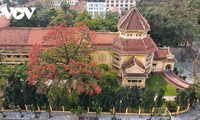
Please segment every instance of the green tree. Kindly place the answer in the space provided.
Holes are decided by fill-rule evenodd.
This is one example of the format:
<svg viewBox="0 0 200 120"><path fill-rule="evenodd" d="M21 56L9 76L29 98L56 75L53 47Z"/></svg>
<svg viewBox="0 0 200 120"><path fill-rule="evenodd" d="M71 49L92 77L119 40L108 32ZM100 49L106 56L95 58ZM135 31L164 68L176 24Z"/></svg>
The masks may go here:
<svg viewBox="0 0 200 120"><path fill-rule="evenodd" d="M93 101L92 104L93 107L91 108L95 110L96 114L96 119L98 116L98 114L101 114L102 110L101 106L96 102Z"/></svg>
<svg viewBox="0 0 200 120"><path fill-rule="evenodd" d="M66 23L67 26L72 26L74 24L74 20L73 15L69 12L66 13L66 14L62 11L58 11L57 14L58 15L54 17L53 16L49 25L54 26L58 25L62 23Z"/></svg>
<svg viewBox="0 0 200 120"><path fill-rule="evenodd" d="M15 67L12 71L11 75L8 78L8 84L4 92L5 97L5 101L7 104L7 108L9 105L9 104L13 103L14 106L20 105L18 106L22 107L24 106L23 96L24 97L23 93L22 92L22 83L21 83L23 79L22 78L20 74L15 74L18 72L19 72L18 66L15 66Z"/></svg>
<svg viewBox="0 0 200 120"><path fill-rule="evenodd" d="M85 108L81 106L77 106L77 107L71 110L71 112L75 114L80 117L82 114L86 112L84 109Z"/></svg>
<svg viewBox="0 0 200 120"><path fill-rule="evenodd" d="M199 37L199 33L200 27L197 22L197 15L199 14L200 10L197 6L200 2L197 0L187 0L189 1L183 0L176 1L172 0L162 1L158 1L140 0L137 4L141 12L146 18L149 23L150 23L151 29L150 33L152 38L153 38L158 45L162 46L166 45L170 45L177 46L180 41L192 41L198 38Z"/></svg>
<svg viewBox="0 0 200 120"><path fill-rule="evenodd" d="M65 13L65 15L68 11L70 7L70 5L65 2L62 2L61 4L61 8Z"/></svg>
<svg viewBox="0 0 200 120"><path fill-rule="evenodd" d="M133 112L133 109L138 109L139 106L141 101L141 98L139 90L137 86L133 86L130 90L128 94L128 97L129 101L128 99L129 107L133 108L132 109Z"/></svg>
<svg viewBox="0 0 200 120"><path fill-rule="evenodd" d="M91 20L92 19L90 14L86 11L81 11L83 12L79 12L77 15L76 20L75 18L75 23L76 23L80 22L85 23L86 20Z"/></svg>
<svg viewBox="0 0 200 120"><path fill-rule="evenodd" d="M189 102L189 97L187 91L183 90L176 96L175 100L176 102L176 103L180 105L181 109L185 109L187 106Z"/></svg>
<svg viewBox="0 0 200 120"><path fill-rule="evenodd" d="M121 112L125 111L126 108L129 107L129 100L128 96L129 90L127 87L119 87L121 88L116 91L115 102L115 107L118 108L119 112Z"/></svg>
<svg viewBox="0 0 200 120"><path fill-rule="evenodd" d="M158 95L156 99L156 105L157 111L158 113L158 108L163 106L163 105L165 101L164 97L165 91L162 89L160 89L158 93Z"/></svg>
<svg viewBox="0 0 200 120"><path fill-rule="evenodd" d="M192 105L196 103L198 99L199 88L197 88L198 84L197 86L198 83L194 82L196 83L194 83L184 90L188 93L189 101L190 105Z"/></svg>
<svg viewBox="0 0 200 120"><path fill-rule="evenodd" d="M114 106L115 108L116 96L117 90L119 89L120 85L117 78L117 73L114 71L105 71L101 74L103 74L103 77L98 81L98 85L102 87L101 88L102 90L100 94L92 96L91 100L88 102L92 101L90 102L94 101L101 105L103 111L109 112ZM92 106L91 104L90 107Z"/></svg>
<svg viewBox="0 0 200 120"><path fill-rule="evenodd" d="M106 12L105 19L108 20L112 21L116 23L117 23L119 19L118 18L118 13L116 12Z"/></svg>
<svg viewBox="0 0 200 120"><path fill-rule="evenodd" d="M57 83L55 84L54 84L49 87L48 96L47 94L48 98L49 106L50 104L53 108L58 110L62 108L61 107L62 105L66 106L68 106L62 103L64 98L65 100L67 99L62 97L67 97L65 96L69 93L66 93L65 89L64 91L64 85L60 84L61 83Z"/></svg>
<svg viewBox="0 0 200 120"><path fill-rule="evenodd" d="M87 25L91 30L100 31L109 31L116 32L117 30L117 26L118 18L116 14L111 12L108 12L106 15L106 19L98 18L92 19L90 14L86 11L82 11L84 12L79 12L75 20L75 23L81 22Z"/></svg>
<svg viewBox="0 0 200 120"><path fill-rule="evenodd" d="M25 104L29 105L32 104L35 106L39 105L40 106L46 103L48 103L46 98L43 94L37 93L37 84L35 85L31 85L26 82L28 81L24 81L27 79L27 68L26 64L24 65L4 65L5 69L2 69L2 73L5 73L3 77L2 75L2 79L4 79L8 82L3 83L4 87L3 86L5 101L4 100L5 107L7 107L8 109L9 104L14 103L12 104L16 106L19 105L23 109Z"/></svg>
<svg viewBox="0 0 200 120"><path fill-rule="evenodd" d="M38 25L39 21L37 16L34 12L30 19L26 18L28 17L24 17L20 20L16 20L15 18L12 18L10 21L12 27L38 27Z"/></svg>
<svg viewBox="0 0 200 120"><path fill-rule="evenodd" d="M50 13L51 11L47 9L43 9L39 12L37 12L38 22L38 26L45 27L47 27L51 20L51 16L52 17Z"/></svg>
<svg viewBox="0 0 200 120"><path fill-rule="evenodd" d="M154 97L155 99L155 92L153 90L149 89L148 89L142 93L141 98L142 102L141 100L141 106L145 111L146 112L150 112L150 111L153 107L155 104Z"/></svg>

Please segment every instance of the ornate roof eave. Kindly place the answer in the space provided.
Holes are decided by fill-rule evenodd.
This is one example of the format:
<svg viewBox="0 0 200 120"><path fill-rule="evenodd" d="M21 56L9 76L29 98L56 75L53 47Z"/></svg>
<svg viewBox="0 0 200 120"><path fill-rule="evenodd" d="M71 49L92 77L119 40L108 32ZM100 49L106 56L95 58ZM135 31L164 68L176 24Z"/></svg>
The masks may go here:
<svg viewBox="0 0 200 120"><path fill-rule="evenodd" d="M152 29L139 30L125 30L118 27L118 30L121 32L147 32L151 30Z"/></svg>
<svg viewBox="0 0 200 120"><path fill-rule="evenodd" d="M125 49L123 53L122 51L110 48L109 48L111 51L122 55L146 55L150 53L153 53L158 50L158 48L153 51L149 52L141 53L133 53L125 52Z"/></svg>

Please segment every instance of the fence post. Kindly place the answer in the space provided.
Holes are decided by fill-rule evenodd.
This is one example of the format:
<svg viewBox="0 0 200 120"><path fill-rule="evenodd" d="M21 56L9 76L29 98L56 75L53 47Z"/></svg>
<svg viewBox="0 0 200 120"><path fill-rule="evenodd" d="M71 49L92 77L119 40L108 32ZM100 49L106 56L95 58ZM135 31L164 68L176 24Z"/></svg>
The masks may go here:
<svg viewBox="0 0 200 120"><path fill-rule="evenodd" d="M128 112L128 108L126 108L126 115Z"/></svg>
<svg viewBox="0 0 200 120"><path fill-rule="evenodd" d="M52 108L53 107L49 106L50 110L50 112L52 112Z"/></svg>
<svg viewBox="0 0 200 120"><path fill-rule="evenodd" d="M179 114L180 106L178 106L177 109L176 114Z"/></svg>
<svg viewBox="0 0 200 120"><path fill-rule="evenodd" d="M25 103L25 107L26 113L28 110L28 108L26 104Z"/></svg>
<svg viewBox="0 0 200 120"><path fill-rule="evenodd" d="M89 114L90 110L89 112L89 107L87 107L87 111Z"/></svg>
<svg viewBox="0 0 200 120"><path fill-rule="evenodd" d="M153 106L152 111L153 114L155 110Z"/></svg>
<svg viewBox="0 0 200 120"><path fill-rule="evenodd" d="M139 106L139 116L141 113L141 108Z"/></svg>
<svg viewBox="0 0 200 120"><path fill-rule="evenodd" d="M189 102L186 110L188 111L190 106L190 104Z"/></svg>
<svg viewBox="0 0 200 120"><path fill-rule="evenodd" d="M167 115L167 107L165 107L165 110L164 115Z"/></svg>
<svg viewBox="0 0 200 120"><path fill-rule="evenodd" d="M40 112L40 108L41 107L37 106L38 110L38 112Z"/></svg>
<svg viewBox="0 0 200 120"><path fill-rule="evenodd" d="M113 113L115 113L115 107L113 107Z"/></svg>
<svg viewBox="0 0 200 120"><path fill-rule="evenodd" d="M63 105L62 107L62 111L65 112L65 109Z"/></svg>

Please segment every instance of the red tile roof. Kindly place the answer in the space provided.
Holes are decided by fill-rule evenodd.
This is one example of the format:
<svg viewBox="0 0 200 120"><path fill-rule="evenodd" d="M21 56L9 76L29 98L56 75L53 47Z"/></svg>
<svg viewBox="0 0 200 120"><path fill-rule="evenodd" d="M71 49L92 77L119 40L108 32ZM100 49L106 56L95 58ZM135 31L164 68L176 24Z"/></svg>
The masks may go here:
<svg viewBox="0 0 200 120"><path fill-rule="evenodd" d="M31 45L40 44L44 44L43 41L44 43L43 37L51 30L45 29L32 29L29 35L29 39L27 44Z"/></svg>
<svg viewBox="0 0 200 120"><path fill-rule="evenodd" d="M168 51L168 47L162 47L164 48L159 48L154 54L154 58L159 59L165 59L168 54L169 54Z"/></svg>
<svg viewBox="0 0 200 120"><path fill-rule="evenodd" d="M16 46L23 47L28 47L32 46L36 44L43 44L44 46L43 41L43 37L48 31L48 29L34 28L17 28L11 27L13 28L8 28L0 29L0 46L6 46L6 47L10 46L14 47L12 46L18 47Z"/></svg>
<svg viewBox="0 0 200 120"><path fill-rule="evenodd" d="M118 37L119 34L115 32L99 32L99 34L98 32L92 40L94 43L94 44L99 45L111 45L114 39Z"/></svg>
<svg viewBox="0 0 200 120"><path fill-rule="evenodd" d="M122 17L118 23L118 29L121 30L131 31L140 30L146 30L146 31L150 30L150 26L149 25L145 19L136 8L132 8L124 17Z"/></svg>
<svg viewBox="0 0 200 120"><path fill-rule="evenodd" d="M145 54L150 53L157 50L157 48L152 39L151 39L149 35L147 38L141 39L125 39L118 37L118 33L100 33L102 32L98 33L95 36L91 41L96 47L98 49L111 49L124 54ZM0 29L0 45L15 46L22 45L29 46L37 44L44 44L43 40L43 36L48 33L49 30L48 29L38 28L7 28L3 29Z"/></svg>
<svg viewBox="0 0 200 120"><path fill-rule="evenodd" d="M90 41L93 42L97 49L112 49L121 53L126 54L144 54L152 52L157 50L157 48L152 39L151 39L149 35L147 38L141 39L125 39L118 37L118 33L103 33L99 32L101 33L97 33L93 39ZM0 30L0 45L10 45L14 46L21 45L29 45L42 44L43 42L43 36L48 33L49 30L48 29L36 28L6 28Z"/></svg>
<svg viewBox="0 0 200 120"><path fill-rule="evenodd" d="M121 53L126 54L145 54L153 52L157 50L157 48L154 42L151 38L150 36L145 37L147 38L141 39L125 39L120 37L115 40L112 45L112 49L113 49Z"/></svg>
<svg viewBox="0 0 200 120"><path fill-rule="evenodd" d="M12 28L6 28L4 29L0 29L0 44L3 45L26 45L28 43L29 35L31 31L30 29L26 29Z"/></svg>
<svg viewBox="0 0 200 120"><path fill-rule="evenodd" d="M10 25L10 21L8 19L7 20L5 16L1 16L3 17L0 17L0 28L4 28L9 26Z"/></svg>
<svg viewBox="0 0 200 120"><path fill-rule="evenodd" d="M174 58L167 58L168 55L170 55L169 51L169 47L162 47L164 48L159 48L154 54L154 60L157 61L164 60L165 61L172 62L176 62L176 59Z"/></svg>
<svg viewBox="0 0 200 120"><path fill-rule="evenodd" d="M149 76L145 73L126 73L125 70L132 67L136 65L142 69L145 70L145 68L142 62L136 58L132 57L126 61L122 64L122 68L123 72L124 73L126 77L147 77Z"/></svg>
<svg viewBox="0 0 200 120"><path fill-rule="evenodd" d="M146 69L145 68L142 62L136 58L135 57L131 57L131 58L125 61L122 65L122 67L124 70L131 67L136 65L142 69Z"/></svg>

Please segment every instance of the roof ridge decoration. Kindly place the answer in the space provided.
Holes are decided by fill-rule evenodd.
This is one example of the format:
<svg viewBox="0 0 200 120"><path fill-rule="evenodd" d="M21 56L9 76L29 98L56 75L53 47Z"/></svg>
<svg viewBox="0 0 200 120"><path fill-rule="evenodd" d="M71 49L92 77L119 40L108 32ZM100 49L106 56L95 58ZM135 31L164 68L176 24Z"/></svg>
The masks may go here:
<svg viewBox="0 0 200 120"><path fill-rule="evenodd" d="M132 68L130 67L136 66L140 68L142 70L146 69L145 68L143 64L140 60L133 56L131 57L125 61L124 62L122 65L122 66L124 70L127 69Z"/></svg>
<svg viewBox="0 0 200 120"><path fill-rule="evenodd" d="M145 43L143 38L142 37L142 41L146 49L145 48L146 53L148 53L146 44Z"/></svg>
<svg viewBox="0 0 200 120"><path fill-rule="evenodd" d="M145 27L142 21L141 22L141 18L139 17L140 23L140 25L141 23L144 30L145 30ZM142 16L137 10L136 12L138 15L139 16L139 15Z"/></svg>
<svg viewBox="0 0 200 120"><path fill-rule="evenodd" d="M130 22L131 17L130 17L128 22L125 28L127 29ZM130 12L131 16L133 15L133 12ZM125 18L125 20L126 20L126 19Z"/></svg>

